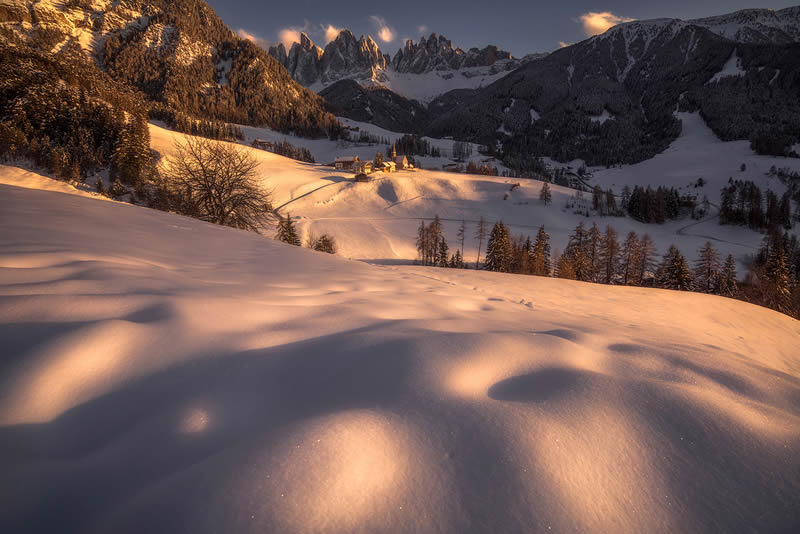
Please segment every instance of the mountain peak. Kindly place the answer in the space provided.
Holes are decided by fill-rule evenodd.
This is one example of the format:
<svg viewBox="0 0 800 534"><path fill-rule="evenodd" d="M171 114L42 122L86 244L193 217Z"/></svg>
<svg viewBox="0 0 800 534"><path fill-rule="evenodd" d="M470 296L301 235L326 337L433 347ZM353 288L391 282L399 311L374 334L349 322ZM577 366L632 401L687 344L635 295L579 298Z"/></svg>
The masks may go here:
<svg viewBox="0 0 800 534"><path fill-rule="evenodd" d="M438 70L453 70L467 67L490 66L501 60L513 60L511 54L492 45L480 49L472 48L466 53L460 48L453 48L452 41L443 36L432 32L428 38L422 37L417 44L412 40L407 40L403 49L398 51L392 61L393 68L399 72L405 72L418 74Z"/></svg>

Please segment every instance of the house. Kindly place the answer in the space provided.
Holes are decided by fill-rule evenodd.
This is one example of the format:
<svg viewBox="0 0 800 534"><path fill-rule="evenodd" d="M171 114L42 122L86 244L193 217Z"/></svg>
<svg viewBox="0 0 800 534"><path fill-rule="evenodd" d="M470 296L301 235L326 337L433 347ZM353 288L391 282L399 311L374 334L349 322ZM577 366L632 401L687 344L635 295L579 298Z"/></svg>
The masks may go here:
<svg viewBox="0 0 800 534"><path fill-rule="evenodd" d="M357 166L358 172L365 174L370 174L373 170L373 165L372 161L366 160L368 161L362 161L358 162Z"/></svg>
<svg viewBox="0 0 800 534"><path fill-rule="evenodd" d="M396 164L392 161L387 161L382 164L378 170L381 170L386 173L391 173L396 171Z"/></svg>
<svg viewBox="0 0 800 534"><path fill-rule="evenodd" d="M261 139L256 139L250 144L253 148L271 151L273 150L273 143L269 141Z"/></svg>
<svg viewBox="0 0 800 534"><path fill-rule="evenodd" d="M335 159L334 165L337 170L349 170L354 172L358 170L358 166L360 161L358 156L342 156Z"/></svg>

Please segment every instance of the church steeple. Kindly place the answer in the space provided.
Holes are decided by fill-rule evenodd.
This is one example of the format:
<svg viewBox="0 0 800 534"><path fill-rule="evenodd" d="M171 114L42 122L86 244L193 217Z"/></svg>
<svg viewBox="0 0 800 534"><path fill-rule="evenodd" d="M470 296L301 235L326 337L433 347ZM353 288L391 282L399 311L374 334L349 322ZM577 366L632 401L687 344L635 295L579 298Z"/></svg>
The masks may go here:
<svg viewBox="0 0 800 534"><path fill-rule="evenodd" d="M394 143L392 146L392 161L394 161L397 155L396 151L396 147Z"/></svg>

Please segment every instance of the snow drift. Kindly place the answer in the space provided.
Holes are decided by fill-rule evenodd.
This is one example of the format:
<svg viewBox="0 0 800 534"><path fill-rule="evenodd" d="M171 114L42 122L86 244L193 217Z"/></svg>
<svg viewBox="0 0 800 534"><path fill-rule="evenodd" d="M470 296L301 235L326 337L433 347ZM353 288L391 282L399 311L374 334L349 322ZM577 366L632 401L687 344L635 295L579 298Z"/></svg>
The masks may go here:
<svg viewBox="0 0 800 534"><path fill-rule="evenodd" d="M0 473L0 532L540 532L679 531L772 532L796 529L800 504L800 387L799 322L764 308L711 296L470 271L407 267L376 267L288 246L251 234L137 207L74 195L0 185Z"/></svg>

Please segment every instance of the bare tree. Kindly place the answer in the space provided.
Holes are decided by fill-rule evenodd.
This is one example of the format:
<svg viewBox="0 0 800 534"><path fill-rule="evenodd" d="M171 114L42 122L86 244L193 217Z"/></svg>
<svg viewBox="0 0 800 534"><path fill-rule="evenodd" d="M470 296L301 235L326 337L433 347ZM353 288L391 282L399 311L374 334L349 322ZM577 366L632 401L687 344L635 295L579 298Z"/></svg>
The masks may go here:
<svg viewBox="0 0 800 534"><path fill-rule="evenodd" d="M483 216L481 216L477 224L475 235L475 237L478 241L478 254L476 260L476 269L479 269L480 263L480 257L482 244L487 235L487 223Z"/></svg>
<svg viewBox="0 0 800 534"><path fill-rule="evenodd" d="M174 153L165 160L162 184L172 193L173 203L177 202L176 211L213 223L257 232L261 232L272 220L271 193L263 187L257 172L258 163L246 149L234 144L187 136L181 142L176 140Z"/></svg>

